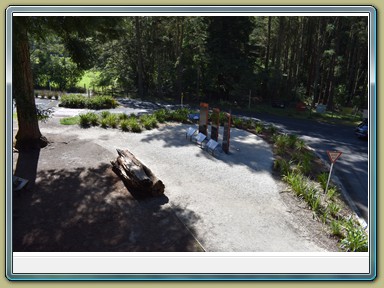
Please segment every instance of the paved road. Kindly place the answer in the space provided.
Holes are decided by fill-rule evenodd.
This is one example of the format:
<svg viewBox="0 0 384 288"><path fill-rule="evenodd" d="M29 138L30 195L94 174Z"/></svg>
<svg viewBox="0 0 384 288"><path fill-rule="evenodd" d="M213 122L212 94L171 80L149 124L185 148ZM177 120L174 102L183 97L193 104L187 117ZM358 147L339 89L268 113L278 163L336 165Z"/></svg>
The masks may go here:
<svg viewBox="0 0 384 288"><path fill-rule="evenodd" d="M352 127L322 123L316 121L296 119L265 114L258 114L254 115L249 115L264 121L269 122L290 133L294 133L301 136L309 146L313 148L320 157L329 164L329 160L326 151L329 150L335 150L343 152L343 153L334 166L332 174L338 178L344 187L345 190L358 210L358 214L368 223L368 145L368 141L359 139L354 135L354 131Z"/></svg>
<svg viewBox="0 0 384 288"><path fill-rule="evenodd" d="M368 142L357 138L352 127L322 123L314 121L289 118L276 116L268 114L255 114L251 115L244 115L272 123L278 127L290 133L294 133L301 136L309 146L313 148L316 152L324 161L329 162L326 150L335 150L344 152L334 166L333 175L338 178L357 209L358 214L368 223L368 205L369 201L368 196ZM124 106L114 110L114 112L124 112L128 114L133 113L138 114L151 112L157 109L167 107L158 103L145 102L129 99L122 99L120 103ZM59 101L52 100L48 100L36 99L36 103L43 106L47 106L56 107ZM66 117L72 115L61 115L69 109L62 109L64 112L61 112L60 108L56 108L56 116Z"/></svg>

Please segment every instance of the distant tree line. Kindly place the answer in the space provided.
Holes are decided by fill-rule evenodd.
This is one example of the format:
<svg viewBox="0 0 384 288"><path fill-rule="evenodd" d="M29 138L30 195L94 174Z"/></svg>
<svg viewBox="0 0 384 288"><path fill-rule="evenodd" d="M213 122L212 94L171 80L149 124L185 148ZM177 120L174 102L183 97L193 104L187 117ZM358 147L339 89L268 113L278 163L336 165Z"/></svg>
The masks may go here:
<svg viewBox="0 0 384 288"><path fill-rule="evenodd" d="M149 17L121 17L109 30L113 30L113 37L95 37L86 39L90 53L83 53L82 57L88 57L89 66L101 72L95 85L101 87L113 87L129 93L135 93L142 97L150 96L161 97L180 97L181 92L189 99L202 99L234 101L241 103L248 101L249 94L258 101L269 102L276 100L288 102L301 100L313 104L322 103L333 109L335 105L363 107L367 105L368 65L368 36L367 17L333 16L281 16L259 17L224 16L210 17ZM46 86L50 80L61 89L69 89L81 76L81 70L65 49L65 40L57 35L51 35L43 40L39 38L31 40L32 51L31 55L36 86Z"/></svg>
<svg viewBox="0 0 384 288"><path fill-rule="evenodd" d="M115 88L128 95L137 95L142 98L151 97L177 99L183 94L186 101L225 101L243 106L251 96L253 100L268 103L275 101L293 102L304 101L312 105L319 103L325 104L330 111L339 106L367 107L368 81L368 17L352 16L277 16L255 17L242 16L172 17L77 17L71 16L45 17L13 17L13 84L12 88L18 116L19 130L16 136L18 147L43 146L46 142L39 130L36 115L33 89L42 87L67 90L76 85L84 72L92 69L98 72L94 87Z"/></svg>

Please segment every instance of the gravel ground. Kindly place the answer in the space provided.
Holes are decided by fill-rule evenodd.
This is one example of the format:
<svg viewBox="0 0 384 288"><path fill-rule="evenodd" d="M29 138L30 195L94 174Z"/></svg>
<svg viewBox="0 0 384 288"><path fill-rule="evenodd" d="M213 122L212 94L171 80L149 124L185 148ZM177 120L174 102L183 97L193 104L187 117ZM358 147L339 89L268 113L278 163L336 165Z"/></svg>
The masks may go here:
<svg viewBox="0 0 384 288"><path fill-rule="evenodd" d="M186 125L177 124L165 125L160 128L138 134L122 132L118 130L97 128L82 129L77 126L63 126L58 123L58 118L54 118L40 125L42 133L54 138L56 142L71 138L69 145L56 145L52 143L40 153L39 169L47 169L52 159L45 158L45 149L56 149L54 155L61 168L72 162L91 167L114 160L117 156L116 149L128 149L154 172L165 184L167 201L162 205L162 209L172 210L196 241L208 252L326 252L337 251L336 241L325 235L321 223L313 220L312 215L299 200L287 193L285 185L275 178L272 173L273 155L270 146L257 136L238 129L231 129L230 154L218 153L213 156L185 138ZM88 150L96 145L100 151L93 152ZM83 145L75 145L76 149L70 149L77 142ZM166 223L166 216L162 221Z"/></svg>

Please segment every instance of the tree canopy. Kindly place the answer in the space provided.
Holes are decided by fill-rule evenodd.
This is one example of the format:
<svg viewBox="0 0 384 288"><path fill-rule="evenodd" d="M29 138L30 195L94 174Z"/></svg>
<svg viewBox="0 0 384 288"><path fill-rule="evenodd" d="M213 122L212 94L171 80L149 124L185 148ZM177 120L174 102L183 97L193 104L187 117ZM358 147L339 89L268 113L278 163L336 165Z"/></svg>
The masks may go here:
<svg viewBox="0 0 384 288"><path fill-rule="evenodd" d="M287 102L304 101L313 105L322 103L332 110L337 106L354 106L365 108L368 102L368 18L360 16L206 16L187 16L88 17L14 17L14 97L19 110L31 119L35 118L25 109L33 111L33 88L52 86L57 89L66 90L76 85L84 70L93 69L99 72L95 87L114 88L127 95L173 99L179 99L182 92L189 100L198 102L202 100L235 102L246 106L250 92L254 100L269 103L277 100ZM28 57L30 66L20 66ZM29 104L22 108L27 98ZM25 77L18 79L22 71Z"/></svg>

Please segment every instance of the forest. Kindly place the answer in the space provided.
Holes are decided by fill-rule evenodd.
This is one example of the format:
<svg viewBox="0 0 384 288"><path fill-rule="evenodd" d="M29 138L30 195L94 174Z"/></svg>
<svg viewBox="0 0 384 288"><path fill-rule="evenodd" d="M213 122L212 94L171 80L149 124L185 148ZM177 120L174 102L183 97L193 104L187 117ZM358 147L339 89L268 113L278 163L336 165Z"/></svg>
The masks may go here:
<svg viewBox="0 0 384 288"><path fill-rule="evenodd" d="M152 97L163 99L179 99L182 92L185 99L196 102L203 100L236 102L245 107L250 96L254 103L280 101L286 103L301 101L313 106L319 103L327 105L327 109L333 110L343 106L366 108L368 88L368 36L367 17L337 16L272 16L258 17L236 16L188 17L142 17L116 17L105 19L102 25L92 25L93 21L79 21L84 31L72 28L78 19L54 19L62 24L61 33L31 33L29 38L32 68L35 88L54 89L64 91L75 91L79 81L86 71L92 71L91 87L84 87L100 92L141 98ZM86 29L94 31L85 33Z"/></svg>
<svg viewBox="0 0 384 288"><path fill-rule="evenodd" d="M39 16L13 17L12 40L12 94L16 104L19 126L17 137L18 147L33 145L43 147L47 142L39 131L33 90L45 89L67 92L88 92L144 99L164 100L179 103L182 97L185 103L197 104L202 101L220 103L219 107L249 108L253 105L283 103L284 106L299 103L313 108L318 104L324 104L328 111L338 111L342 108L366 109L368 105L368 18L361 16L198 16L138 16L126 17L96 16L92 17L78 16ZM88 86L80 84L86 76L91 79Z"/></svg>

